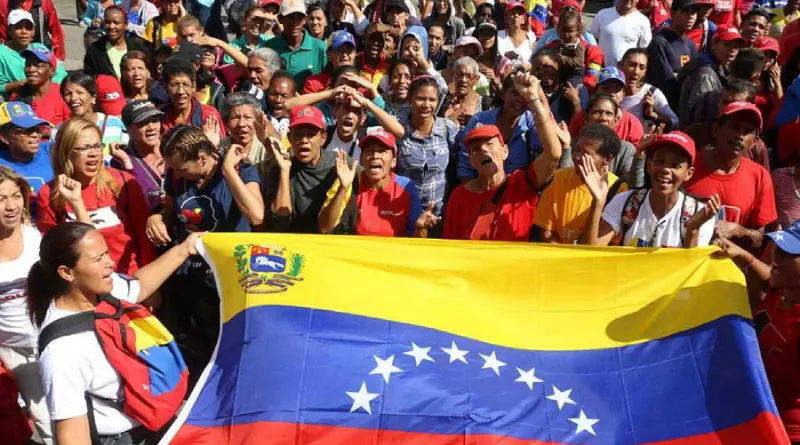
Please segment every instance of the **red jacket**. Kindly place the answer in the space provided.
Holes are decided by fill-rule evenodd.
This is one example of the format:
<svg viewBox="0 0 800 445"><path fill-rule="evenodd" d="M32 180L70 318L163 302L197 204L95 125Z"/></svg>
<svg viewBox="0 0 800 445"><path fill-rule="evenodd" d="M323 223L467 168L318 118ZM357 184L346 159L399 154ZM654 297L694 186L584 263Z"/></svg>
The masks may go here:
<svg viewBox="0 0 800 445"><path fill-rule="evenodd" d="M601 49L597 46L588 43L581 37L579 45L585 48L584 65L584 70L583 85L592 91L596 86L600 71L601 71L604 66L604 56ZM560 39L548 43L545 47L548 48L557 48L561 42Z"/></svg>
<svg viewBox="0 0 800 445"><path fill-rule="evenodd" d="M66 57L65 48L65 36L63 28L59 20L55 6L51 0L41 0L41 12L46 19L47 27L44 31L49 33L52 44L51 49L57 58L63 61ZM6 25L8 23L9 5L8 0L0 0L0 22L4 26L0 26L0 40L4 43L9 40L8 29ZM30 12L33 4L33 0L22 0L22 2L17 4L18 8L24 9Z"/></svg>

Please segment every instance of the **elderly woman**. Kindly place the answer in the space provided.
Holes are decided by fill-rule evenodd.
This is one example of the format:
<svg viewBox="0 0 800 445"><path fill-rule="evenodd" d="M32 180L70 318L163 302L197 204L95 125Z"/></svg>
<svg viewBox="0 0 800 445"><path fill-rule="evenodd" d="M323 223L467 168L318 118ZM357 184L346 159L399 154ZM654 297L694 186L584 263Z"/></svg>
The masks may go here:
<svg viewBox="0 0 800 445"><path fill-rule="evenodd" d="M277 142L281 136L274 129L266 115L260 108L260 104L256 98L249 94L242 92L236 92L226 96L222 109L225 124L230 133L229 137L222 140L220 147L224 154L233 144L243 147L243 162L255 166L262 180L262 184L267 184L266 178L269 171L275 162L272 151L269 147L265 147L265 143L270 144ZM270 138L276 138L272 142Z"/></svg>
<svg viewBox="0 0 800 445"><path fill-rule="evenodd" d="M499 31L497 35L497 47L499 55L508 60L513 64L527 64L530 60L535 44L536 38L534 33L528 29L528 19L527 12L524 5L518 2L510 2L506 8L505 17L505 21L506 29Z"/></svg>
<svg viewBox="0 0 800 445"><path fill-rule="evenodd" d="M16 101L29 103L36 115L54 125L58 125L70 117L70 109L65 103L60 93L58 84L52 80L57 66L57 60L54 54L44 47L24 50L21 54L25 61L25 70L26 84L20 87L11 97L11 101Z"/></svg>
<svg viewBox="0 0 800 445"><path fill-rule="evenodd" d="M473 59L469 57L462 57L457 59L453 66L453 90L443 108L440 115L453 121L460 127L465 125L471 117L477 113L482 111L482 105L481 96L474 91L474 87L478 81L479 77L479 70L478 63Z"/></svg>

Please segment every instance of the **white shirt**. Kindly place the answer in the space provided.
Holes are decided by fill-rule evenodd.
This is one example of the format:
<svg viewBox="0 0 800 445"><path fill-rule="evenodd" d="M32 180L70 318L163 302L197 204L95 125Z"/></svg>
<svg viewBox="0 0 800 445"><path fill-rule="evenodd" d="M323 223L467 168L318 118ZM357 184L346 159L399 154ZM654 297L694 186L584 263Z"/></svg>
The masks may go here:
<svg viewBox="0 0 800 445"><path fill-rule="evenodd" d="M646 131L648 130L649 121L643 120L643 99L647 92L653 89L654 107L656 112L669 117L674 128L678 126L678 117L670 107L666 98L662 91L645 82L638 92L633 95L624 97L620 104L622 108L638 118L642 123Z"/></svg>
<svg viewBox="0 0 800 445"><path fill-rule="evenodd" d="M37 333L28 315L25 287L28 273L32 265L39 260L39 248L41 240L40 232L32 226L22 225L23 250L20 256L12 261L0 262L0 346L13 347L35 347L37 340Z"/></svg>
<svg viewBox="0 0 800 445"><path fill-rule="evenodd" d="M520 46L515 47L512 40L508 35L507 30L500 30L497 35L497 50L499 55L503 56L510 51L515 52L519 57L515 60L524 63L529 63L535 48L536 37L534 33L530 31L527 32L527 39L522 42Z"/></svg>
<svg viewBox="0 0 800 445"><path fill-rule="evenodd" d="M625 234L623 241L623 246L656 247L682 247L680 221L686 195L681 192L678 201L660 220L656 219L649 202L650 193L649 191L640 206L637 218ZM601 218L608 223L616 233L620 233L622 229L622 213L628 198L635 191L626 191L616 195L606 207ZM713 234L715 219L712 218L701 226L698 237L698 246L708 246ZM703 208L703 204L698 202L697 212Z"/></svg>
<svg viewBox="0 0 800 445"><path fill-rule="evenodd" d="M592 22L590 30L597 38L599 46L603 53L605 66L616 66L628 49L636 47L641 48L647 48L652 38L650 20L638 11L634 11L621 17L614 6L599 11Z"/></svg>
<svg viewBox="0 0 800 445"><path fill-rule="evenodd" d="M334 151L342 151L352 159L356 160L360 160L361 151L359 147L357 134L354 134L352 140L347 142L342 141L338 136L338 132L334 130L334 133L329 143L324 149Z"/></svg>
<svg viewBox="0 0 800 445"><path fill-rule="evenodd" d="M54 339L42 352L39 364L40 374L51 419L55 421L87 415L86 392L91 393L96 426L99 435L113 435L126 432L140 424L122 413L120 402L122 395L119 375L109 363L94 332L84 332ZM112 278L114 283L111 295L121 300L135 303L140 291L139 283L114 274ZM72 311L58 309L52 302L41 327L43 329L52 322L76 313Z"/></svg>

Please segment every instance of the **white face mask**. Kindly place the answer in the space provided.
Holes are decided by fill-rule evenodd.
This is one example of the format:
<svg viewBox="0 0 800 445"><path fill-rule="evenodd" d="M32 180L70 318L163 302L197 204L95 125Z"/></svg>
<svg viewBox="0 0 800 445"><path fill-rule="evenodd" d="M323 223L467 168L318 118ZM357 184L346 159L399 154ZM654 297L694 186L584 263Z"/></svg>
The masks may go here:
<svg viewBox="0 0 800 445"><path fill-rule="evenodd" d="M577 48L580 42L568 43L563 43L562 41L562 45L567 49L573 51Z"/></svg>

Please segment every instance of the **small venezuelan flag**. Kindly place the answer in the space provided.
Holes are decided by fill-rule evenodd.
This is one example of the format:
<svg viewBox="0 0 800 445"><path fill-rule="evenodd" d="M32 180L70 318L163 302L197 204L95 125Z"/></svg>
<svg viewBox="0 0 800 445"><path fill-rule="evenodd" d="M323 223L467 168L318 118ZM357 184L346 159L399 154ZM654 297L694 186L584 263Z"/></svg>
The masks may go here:
<svg viewBox="0 0 800 445"><path fill-rule="evenodd" d="M526 8L529 12L529 15L542 24L546 26L547 22L547 18L548 6L547 0L526 0L525 3Z"/></svg>
<svg viewBox="0 0 800 445"><path fill-rule="evenodd" d="M403 239L257 234L210 234L203 238L205 257L213 267L223 299L222 333L213 361L163 442L175 444L256 444L289 445L320 444L528 445L563 444L756 445L788 443L765 377L741 273L730 261L711 258L712 249L635 249ZM267 250L282 267L275 273L251 270L251 256Z"/></svg>

